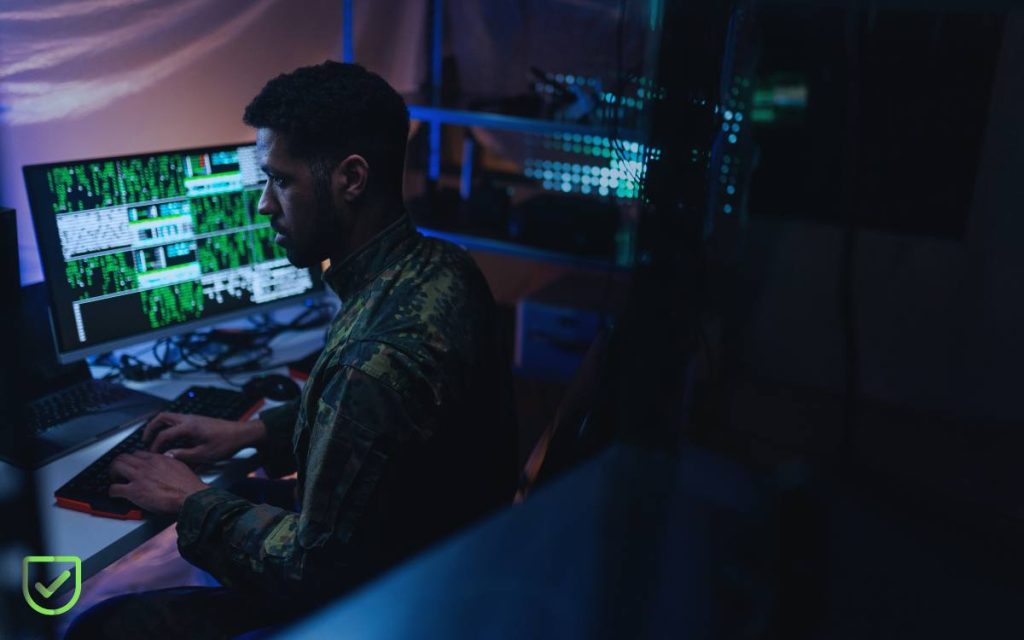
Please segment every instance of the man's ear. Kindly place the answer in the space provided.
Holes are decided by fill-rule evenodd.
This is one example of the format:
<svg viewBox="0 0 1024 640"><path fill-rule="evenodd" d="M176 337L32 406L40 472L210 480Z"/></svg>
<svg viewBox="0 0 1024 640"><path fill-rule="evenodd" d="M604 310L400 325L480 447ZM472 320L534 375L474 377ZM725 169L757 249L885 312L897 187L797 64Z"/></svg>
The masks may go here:
<svg viewBox="0 0 1024 640"><path fill-rule="evenodd" d="M365 158L356 154L348 156L338 163L332 173L332 192L336 194L345 202L350 202L356 199L365 191L369 176L369 166Z"/></svg>

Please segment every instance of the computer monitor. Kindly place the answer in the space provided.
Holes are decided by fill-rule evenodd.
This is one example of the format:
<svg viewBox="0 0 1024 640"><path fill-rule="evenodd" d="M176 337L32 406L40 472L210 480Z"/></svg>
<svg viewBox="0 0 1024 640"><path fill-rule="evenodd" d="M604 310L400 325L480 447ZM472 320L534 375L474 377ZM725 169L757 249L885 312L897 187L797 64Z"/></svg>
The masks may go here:
<svg viewBox="0 0 1024 640"><path fill-rule="evenodd" d="M256 208L265 181L252 143L25 166L24 175L50 300L51 317L58 358L64 362L237 317L289 304L322 291L321 279L311 271L291 266L266 217L257 216Z"/></svg>
<svg viewBox="0 0 1024 640"><path fill-rule="evenodd" d="M19 396L16 387L18 373L16 356L18 355L17 314L9 312L10 309L18 309L20 293L20 278L15 210L0 206L0 300L8 312L0 315L0 362L5 363L0 368L0 449L6 444L12 430L7 428L17 418L18 410L17 400Z"/></svg>
<svg viewBox="0 0 1024 640"><path fill-rule="evenodd" d="M798 218L883 231L961 239L965 235L987 131L994 83L1004 55L1001 51L1006 19L1001 13L963 5L962 10L937 10L922 2L918 8L801 6L767 3L758 9L759 44L756 57L756 70L743 131L750 129L758 153L748 159L734 155L731 171L722 170L732 181L738 161L753 168L749 184L749 214L779 218ZM850 221L847 204L852 197L856 216ZM744 190L742 178L734 189Z"/></svg>

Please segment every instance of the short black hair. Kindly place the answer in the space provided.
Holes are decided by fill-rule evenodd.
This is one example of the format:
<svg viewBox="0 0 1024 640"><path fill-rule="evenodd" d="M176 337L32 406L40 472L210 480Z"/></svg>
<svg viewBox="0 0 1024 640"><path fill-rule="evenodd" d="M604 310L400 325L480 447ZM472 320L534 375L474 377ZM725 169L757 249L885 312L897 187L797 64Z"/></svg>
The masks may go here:
<svg viewBox="0 0 1024 640"><path fill-rule="evenodd" d="M245 109L243 120L249 126L269 129L288 136L290 154L314 164L332 167L349 154L363 155L370 167L368 189L401 192L403 170L409 127L409 112L404 100L384 79L359 65L329 61L318 65L303 67L270 80Z"/></svg>

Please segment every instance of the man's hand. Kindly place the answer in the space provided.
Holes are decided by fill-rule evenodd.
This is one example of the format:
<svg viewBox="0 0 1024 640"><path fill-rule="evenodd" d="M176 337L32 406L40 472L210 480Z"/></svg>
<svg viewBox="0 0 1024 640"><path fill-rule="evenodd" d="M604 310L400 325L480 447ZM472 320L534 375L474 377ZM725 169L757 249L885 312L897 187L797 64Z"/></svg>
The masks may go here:
<svg viewBox="0 0 1024 640"><path fill-rule="evenodd" d="M190 464L210 463L229 458L243 448L259 444L266 436L266 429L262 421L236 422L221 420L202 416L171 413L157 414L145 427L143 438L151 452L158 453L164 452L173 440L182 438L190 442L187 448L170 449L165 452L172 457Z"/></svg>
<svg viewBox="0 0 1024 640"><path fill-rule="evenodd" d="M185 499L190 495L209 487L189 467L182 462L168 456L142 451L129 454L122 454L113 460L110 470L112 481L109 492L110 497L124 498L150 512L166 515L176 515Z"/></svg>

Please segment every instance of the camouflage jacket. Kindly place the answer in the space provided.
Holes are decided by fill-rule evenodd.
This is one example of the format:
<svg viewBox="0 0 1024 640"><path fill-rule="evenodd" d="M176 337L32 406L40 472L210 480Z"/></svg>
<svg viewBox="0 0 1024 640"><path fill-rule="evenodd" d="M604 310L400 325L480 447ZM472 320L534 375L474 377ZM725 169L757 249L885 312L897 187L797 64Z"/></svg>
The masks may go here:
<svg viewBox="0 0 1024 640"><path fill-rule="evenodd" d="M297 470L300 512L253 504L215 487L189 496L178 515L179 550L184 557L229 586L273 596L276 601L313 602L340 593L419 548L512 498L515 480L515 421L510 374L497 330L494 301L483 277L467 253L449 243L421 236L405 214L357 253L324 273L324 279L343 302L329 329L326 345L297 401L263 413L269 440L260 450L264 467L276 477Z"/></svg>

